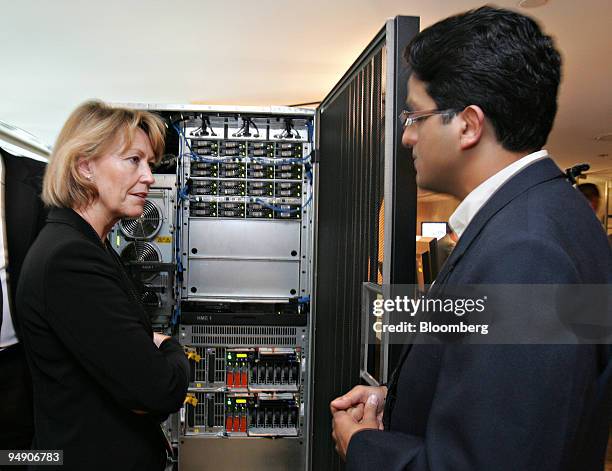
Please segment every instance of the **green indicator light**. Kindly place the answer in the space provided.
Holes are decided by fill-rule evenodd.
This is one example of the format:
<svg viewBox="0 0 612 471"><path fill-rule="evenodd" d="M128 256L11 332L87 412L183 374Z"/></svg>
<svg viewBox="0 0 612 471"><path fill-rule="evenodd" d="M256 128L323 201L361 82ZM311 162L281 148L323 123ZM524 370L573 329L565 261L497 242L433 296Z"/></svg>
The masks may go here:
<svg viewBox="0 0 612 471"><path fill-rule="evenodd" d="M120 244L120 237L118 234L116 237L116 245L119 246Z"/></svg>

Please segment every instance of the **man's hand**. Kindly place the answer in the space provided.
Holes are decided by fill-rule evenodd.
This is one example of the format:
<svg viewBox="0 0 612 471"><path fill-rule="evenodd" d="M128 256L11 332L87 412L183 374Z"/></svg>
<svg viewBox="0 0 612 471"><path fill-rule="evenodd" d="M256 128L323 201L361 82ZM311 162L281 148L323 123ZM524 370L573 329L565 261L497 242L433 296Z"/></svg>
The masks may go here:
<svg viewBox="0 0 612 471"><path fill-rule="evenodd" d="M381 431L383 428L382 420L384 408L384 404L387 392L387 386L382 386L378 387L364 386L360 385L353 388L348 393L333 400L330 404L330 408L332 415L339 411L344 411L350 414L358 422L363 414L363 409L369 397L373 395L377 397L377 404L376 415L378 422L378 427Z"/></svg>
<svg viewBox="0 0 612 471"><path fill-rule="evenodd" d="M346 454L350 440L355 432L366 429L379 430L377 415L377 410L379 406L379 396L375 394L371 394L364 405L360 404L353 408L350 412L346 410L338 410L333 413L332 426L332 437L336 445L335 449L344 461L346 458ZM363 410L361 421L356 420L355 416L360 408Z"/></svg>
<svg viewBox="0 0 612 471"><path fill-rule="evenodd" d="M161 344L162 343L166 340L172 337L156 332L154 332L153 335L153 340L156 346L159 348Z"/></svg>

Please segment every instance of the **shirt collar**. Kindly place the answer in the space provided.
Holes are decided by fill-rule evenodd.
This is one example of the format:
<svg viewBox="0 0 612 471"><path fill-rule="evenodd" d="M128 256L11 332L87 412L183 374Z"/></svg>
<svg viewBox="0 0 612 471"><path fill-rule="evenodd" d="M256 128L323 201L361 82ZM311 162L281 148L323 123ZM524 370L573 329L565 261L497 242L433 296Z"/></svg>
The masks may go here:
<svg viewBox="0 0 612 471"><path fill-rule="evenodd" d="M521 158L509 165L490 177L469 193L452 214L449 220L449 225L459 238L463 233L472 219L496 191L513 176L529 164L548 156L547 150L540 150Z"/></svg>

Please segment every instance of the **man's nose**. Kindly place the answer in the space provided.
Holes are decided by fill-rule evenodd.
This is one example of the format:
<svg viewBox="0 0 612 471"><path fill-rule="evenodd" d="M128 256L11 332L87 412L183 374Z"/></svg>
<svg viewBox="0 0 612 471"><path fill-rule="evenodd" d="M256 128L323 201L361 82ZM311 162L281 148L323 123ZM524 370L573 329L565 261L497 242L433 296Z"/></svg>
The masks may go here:
<svg viewBox="0 0 612 471"><path fill-rule="evenodd" d="M405 128L404 129L402 136L402 145L409 148L414 146L416 144L417 138L417 134L413 126L409 126Z"/></svg>

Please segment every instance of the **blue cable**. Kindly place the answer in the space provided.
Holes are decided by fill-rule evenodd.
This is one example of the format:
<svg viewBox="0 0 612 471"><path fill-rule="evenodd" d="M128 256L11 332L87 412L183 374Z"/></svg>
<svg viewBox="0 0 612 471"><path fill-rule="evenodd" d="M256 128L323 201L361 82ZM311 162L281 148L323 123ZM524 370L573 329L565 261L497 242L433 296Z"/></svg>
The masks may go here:
<svg viewBox="0 0 612 471"><path fill-rule="evenodd" d="M295 158L279 159L269 158L253 157L249 157L250 160L260 163L279 164L303 163L310 161L310 154L302 158Z"/></svg>
<svg viewBox="0 0 612 471"><path fill-rule="evenodd" d="M310 154L302 158L298 158L276 159L268 157L259 157L237 156L211 157L207 157L192 153L186 153L182 155L188 155L193 161L209 163L216 163L230 161L237 158L240 159L245 159L247 158L251 161L259 163L279 165L280 164L291 164L295 163L302 164L310 161L311 156Z"/></svg>
<svg viewBox="0 0 612 471"><path fill-rule="evenodd" d="M284 209L278 206L267 203L263 200L259 198L255 198L255 202L264 206L276 212L285 213L296 213L304 209L311 203L312 199L312 191L309 197L302 207L294 209Z"/></svg>
<svg viewBox="0 0 612 471"><path fill-rule="evenodd" d="M171 325L174 326L180 322L180 308L181 307L177 306L176 307L174 310L170 320Z"/></svg>
<svg viewBox="0 0 612 471"><path fill-rule="evenodd" d="M215 159L203 157L194 153L183 130L175 124L172 124L174 128L182 138L190 152L184 154L181 148L180 159L187 155L193 160L201 162L214 163L222 162L236 158L236 156L227 157L223 157ZM273 164L296 163L307 163L311 157L311 153L303 158L281 159L270 159L251 157L249 159L256 162ZM277 206L269 204L258 198L254 201L274 211L284 213L296 213L306 208L312 201L312 190L306 202L300 208L291 210L285 210ZM187 192L187 187L185 184L178 193L181 200L189 199ZM307 122L307 126L309 141L312 140L313 127L311 122ZM306 175L311 186L312 186L312 172L310 169L306 171Z"/></svg>
<svg viewBox="0 0 612 471"><path fill-rule="evenodd" d="M173 124L174 129L183 137L183 139L189 150L189 153L181 153L181 157L188 155L193 160L201 162L212 163L227 161L236 158L247 158L243 156L227 156L215 158L210 157L208 158L201 156L193 151L184 132L180 128ZM248 157L251 161L274 164L297 163L303 163L309 161L311 157L310 154L301 158L276 159L272 158ZM309 136L313 133L310 129L313 126L309 123Z"/></svg>
<svg viewBox="0 0 612 471"><path fill-rule="evenodd" d="M180 322L180 286L182 282L182 274L184 270L182 263L181 250L181 237L176 236L175 239L175 257L177 269L176 269L174 294L175 292L176 305L171 318L171 325L174 326ZM180 188L176 194L182 201L186 195L187 187L186 185L181 188L183 156L183 144L181 141L179 152L179 156L177 160L177 183ZM182 221L182 208L177 204L176 223L175 235L181 233ZM183 134L177 126L173 124L174 129L179 133L179 135Z"/></svg>
<svg viewBox="0 0 612 471"><path fill-rule="evenodd" d="M187 191L189 186L185 185L178 191L178 195L179 199L184 200L189 199L189 195Z"/></svg>
<svg viewBox="0 0 612 471"><path fill-rule="evenodd" d="M235 158L245 158L240 156L233 156L213 158L211 157L209 158L192 153L185 153L184 155L190 156L190 159L197 162L214 163L230 161Z"/></svg>

